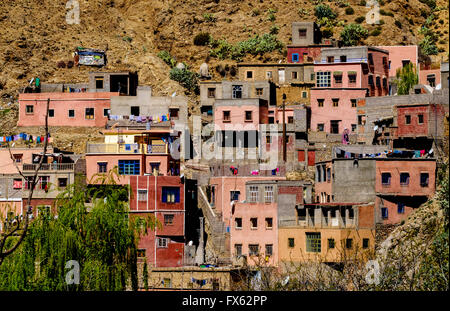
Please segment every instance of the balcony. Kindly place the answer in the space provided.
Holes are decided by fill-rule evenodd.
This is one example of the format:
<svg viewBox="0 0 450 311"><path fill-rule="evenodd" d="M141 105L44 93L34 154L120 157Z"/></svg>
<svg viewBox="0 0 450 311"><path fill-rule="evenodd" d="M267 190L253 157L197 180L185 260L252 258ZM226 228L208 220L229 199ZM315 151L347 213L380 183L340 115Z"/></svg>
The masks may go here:
<svg viewBox="0 0 450 311"><path fill-rule="evenodd" d="M49 163L43 163L40 169L40 171L73 171L74 169L74 163L53 163L47 164ZM38 166L38 164L23 164L23 171L35 171Z"/></svg>
<svg viewBox="0 0 450 311"><path fill-rule="evenodd" d="M108 144L105 143L101 144L87 144L87 149L86 154L94 154L98 153L111 154L168 154L168 144L155 144L151 145L143 144L126 144L122 143L118 144Z"/></svg>

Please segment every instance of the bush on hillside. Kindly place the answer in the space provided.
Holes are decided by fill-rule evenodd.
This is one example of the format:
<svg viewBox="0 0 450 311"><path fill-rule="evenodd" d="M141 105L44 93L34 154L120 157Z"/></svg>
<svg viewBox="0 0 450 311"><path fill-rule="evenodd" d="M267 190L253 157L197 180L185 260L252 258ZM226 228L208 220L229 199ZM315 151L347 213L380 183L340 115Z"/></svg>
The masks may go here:
<svg viewBox="0 0 450 311"><path fill-rule="evenodd" d="M319 19L326 17L327 18L331 19L335 19L337 16L337 14L333 12L333 11L328 5L322 4L318 4L320 5L315 6L315 16Z"/></svg>
<svg viewBox="0 0 450 311"><path fill-rule="evenodd" d="M347 7L345 10L346 15L353 15L354 13L354 9L351 7Z"/></svg>
<svg viewBox="0 0 450 311"><path fill-rule="evenodd" d="M344 46L354 46L361 42L361 40L367 38L368 34L368 30L358 24L352 24L354 23L347 25L346 25L340 35L340 38Z"/></svg>
<svg viewBox="0 0 450 311"><path fill-rule="evenodd" d="M211 37L209 33L200 33L195 36L193 41L195 46L204 46L208 45L211 39Z"/></svg>

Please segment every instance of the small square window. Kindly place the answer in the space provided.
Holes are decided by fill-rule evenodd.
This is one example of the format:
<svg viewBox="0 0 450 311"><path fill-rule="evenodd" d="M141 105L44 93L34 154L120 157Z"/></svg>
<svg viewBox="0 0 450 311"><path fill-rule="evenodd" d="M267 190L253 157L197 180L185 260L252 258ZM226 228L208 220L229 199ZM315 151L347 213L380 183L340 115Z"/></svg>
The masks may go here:
<svg viewBox="0 0 450 311"><path fill-rule="evenodd" d="M328 249L334 249L335 247L335 240L333 239L328 239Z"/></svg>
<svg viewBox="0 0 450 311"><path fill-rule="evenodd" d="M288 123L290 124L294 123L294 119L293 116L288 116Z"/></svg>
<svg viewBox="0 0 450 311"><path fill-rule="evenodd" d="M14 179L13 182L13 189L22 189L23 182L22 179Z"/></svg>
<svg viewBox="0 0 450 311"><path fill-rule="evenodd" d="M95 112L94 108L86 108L85 111L85 119L94 119L94 110Z"/></svg>
<svg viewBox="0 0 450 311"><path fill-rule="evenodd" d="M68 117L71 118L75 117L75 111L73 109L69 109L71 110L68 110Z"/></svg>
<svg viewBox="0 0 450 311"><path fill-rule="evenodd" d="M265 218L266 228L267 229L272 229L273 227L273 218Z"/></svg>
<svg viewBox="0 0 450 311"><path fill-rule="evenodd" d="M17 163L22 163L23 155L24 154L13 154L14 161Z"/></svg>
<svg viewBox="0 0 450 311"><path fill-rule="evenodd" d="M174 215L172 214L167 214L165 215L164 216L164 224L165 226L169 226L173 225L174 219Z"/></svg>
<svg viewBox="0 0 450 311"><path fill-rule="evenodd" d="M208 98L215 98L215 90L217 89L213 88L208 88Z"/></svg>
<svg viewBox="0 0 450 311"><path fill-rule="evenodd" d="M54 109L49 109L48 113L48 117L54 117Z"/></svg>
<svg viewBox="0 0 450 311"><path fill-rule="evenodd" d="M405 124L411 124L411 116L409 115L405 115Z"/></svg>
<svg viewBox="0 0 450 311"><path fill-rule="evenodd" d="M258 223L257 218L250 218L251 228L252 229L257 229L258 225Z"/></svg>
<svg viewBox="0 0 450 311"><path fill-rule="evenodd" d="M317 99L318 107L323 107L324 105L324 99Z"/></svg>
<svg viewBox="0 0 450 311"><path fill-rule="evenodd" d="M104 86L103 80L104 82L103 77L95 77L96 89L103 89L103 84Z"/></svg>
<svg viewBox="0 0 450 311"><path fill-rule="evenodd" d="M108 117L109 115L110 110L106 108L104 109L103 110L103 115L104 117Z"/></svg>
<svg viewBox="0 0 450 311"><path fill-rule="evenodd" d="M362 245L363 249L365 249L369 248L369 239L367 238L363 238Z"/></svg>
<svg viewBox="0 0 450 311"><path fill-rule="evenodd" d="M334 63L334 56L328 56L327 58L327 62L330 63Z"/></svg>
<svg viewBox="0 0 450 311"><path fill-rule="evenodd" d="M266 244L265 247L265 255L268 256L272 256L273 254L273 245L271 244Z"/></svg>
<svg viewBox="0 0 450 311"><path fill-rule="evenodd" d="M241 256L242 254L242 244L235 244L235 256Z"/></svg>
<svg viewBox="0 0 450 311"><path fill-rule="evenodd" d="M324 124L323 123L319 123L318 125L317 123L317 131L322 132L324 131Z"/></svg>
<svg viewBox="0 0 450 311"><path fill-rule="evenodd" d="M405 204L400 202L397 205L397 210L398 214L404 214L405 210Z"/></svg>
<svg viewBox="0 0 450 311"><path fill-rule="evenodd" d="M230 111L223 111L223 120L224 122L228 122L231 121L230 116Z"/></svg>
<svg viewBox="0 0 450 311"><path fill-rule="evenodd" d="M63 188L67 187L67 178L58 178L58 186L59 188Z"/></svg>
<svg viewBox="0 0 450 311"><path fill-rule="evenodd" d="M410 179L409 173L405 173L407 172L403 173L400 173L400 184L403 185L409 185L409 177Z"/></svg>
<svg viewBox="0 0 450 311"><path fill-rule="evenodd" d="M298 79L298 73L296 72L291 72L291 75L292 79Z"/></svg>
<svg viewBox="0 0 450 311"><path fill-rule="evenodd" d="M266 144L271 144L272 142L272 136L266 136Z"/></svg>
<svg viewBox="0 0 450 311"><path fill-rule="evenodd" d="M252 79L253 77L253 71L247 71L246 74L247 79Z"/></svg>
<svg viewBox="0 0 450 311"><path fill-rule="evenodd" d="M340 62L347 62L347 56L343 55L341 56L340 57Z"/></svg>
<svg viewBox="0 0 450 311"><path fill-rule="evenodd" d="M97 162L98 169L98 173L106 173L107 171L107 162L99 162L98 164Z"/></svg>
<svg viewBox="0 0 450 311"><path fill-rule="evenodd" d="M262 96L263 94L263 88L256 88L256 95L258 96Z"/></svg>
<svg viewBox="0 0 450 311"><path fill-rule="evenodd" d="M295 244L295 239L293 238L288 238L288 247L290 248L294 248Z"/></svg>
<svg viewBox="0 0 450 311"><path fill-rule="evenodd" d="M258 256L259 254L259 245L257 244L249 244L249 255L252 256Z"/></svg>
<svg viewBox="0 0 450 311"><path fill-rule="evenodd" d="M353 239L346 239L346 247L347 249L351 249L353 246Z"/></svg>
<svg viewBox="0 0 450 311"><path fill-rule="evenodd" d="M157 244L158 248L167 248L168 246L168 238L157 238Z"/></svg>
<svg viewBox="0 0 450 311"><path fill-rule="evenodd" d="M357 103L356 99L352 99L350 100L351 102L351 106L352 108L356 108L357 107Z"/></svg>
<svg viewBox="0 0 450 311"><path fill-rule="evenodd" d="M302 91L302 98L308 98L308 94L307 91Z"/></svg>
<svg viewBox="0 0 450 311"><path fill-rule="evenodd" d="M32 105L27 105L26 108L26 113L29 114L33 114L34 112L34 106Z"/></svg>
<svg viewBox="0 0 450 311"><path fill-rule="evenodd" d="M339 103L339 98L334 98L332 99L333 107L338 107Z"/></svg>
<svg viewBox="0 0 450 311"><path fill-rule="evenodd" d="M239 201L240 191L230 191L230 202L235 201Z"/></svg>
<svg viewBox="0 0 450 311"><path fill-rule="evenodd" d="M292 56L292 62L298 62L299 60L299 54L297 53L293 53Z"/></svg>
<svg viewBox="0 0 450 311"><path fill-rule="evenodd" d="M385 172L384 174L383 172L381 176L382 180L382 185L390 185L391 181L391 173Z"/></svg>
<svg viewBox="0 0 450 311"><path fill-rule="evenodd" d="M235 228L238 229L242 229L242 218L235 218Z"/></svg>
<svg viewBox="0 0 450 311"><path fill-rule="evenodd" d="M143 189L142 190L138 190L138 201L143 202L147 201L147 190Z"/></svg>
<svg viewBox="0 0 450 311"><path fill-rule="evenodd" d="M424 118L423 114L419 114L418 117L418 124L423 124L424 122Z"/></svg>
<svg viewBox="0 0 450 311"><path fill-rule="evenodd" d="M306 38L307 36L307 29L300 29L298 30L299 34L299 38Z"/></svg>
<svg viewBox="0 0 450 311"><path fill-rule="evenodd" d="M351 126L352 132L356 132L357 126L356 124L351 124Z"/></svg>
<svg viewBox="0 0 450 311"><path fill-rule="evenodd" d="M421 187L428 187L429 183L429 173L420 173L420 183Z"/></svg>
<svg viewBox="0 0 450 311"><path fill-rule="evenodd" d="M137 252L137 257L140 258L145 258L146 256L146 249L138 249Z"/></svg>
<svg viewBox="0 0 450 311"><path fill-rule="evenodd" d="M388 209L386 207L382 207L381 210L381 215L383 219L387 219L388 217Z"/></svg>
<svg viewBox="0 0 450 311"><path fill-rule="evenodd" d="M245 111L245 121L252 121L252 111Z"/></svg>

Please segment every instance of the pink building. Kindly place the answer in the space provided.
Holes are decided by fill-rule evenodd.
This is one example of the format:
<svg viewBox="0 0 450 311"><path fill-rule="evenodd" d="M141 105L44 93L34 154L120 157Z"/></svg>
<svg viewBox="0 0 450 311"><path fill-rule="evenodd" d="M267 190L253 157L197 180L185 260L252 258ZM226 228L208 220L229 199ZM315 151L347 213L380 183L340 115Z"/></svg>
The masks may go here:
<svg viewBox="0 0 450 311"><path fill-rule="evenodd" d="M419 75L419 84L428 85L432 87L436 87L437 85L441 83L441 75L440 68L436 69L420 69L418 73Z"/></svg>
<svg viewBox="0 0 450 311"><path fill-rule="evenodd" d="M321 60L315 62L316 87L311 89L311 130L316 131L323 131L333 134L341 134L346 127L351 133L356 131L357 121L357 98L369 96L386 96L388 92L388 79L389 75L388 64L389 52L377 48L365 46L361 47L331 48L323 48Z"/></svg>
<svg viewBox="0 0 450 311"><path fill-rule="evenodd" d="M108 120L108 112L110 108L111 96L118 96L119 92L87 92L83 93L23 93L19 95L19 115L18 126L45 126L45 119L47 100L50 99L48 122L49 126L68 126L91 127L105 127Z"/></svg>
<svg viewBox="0 0 450 311"><path fill-rule="evenodd" d="M395 78L397 70L402 68L406 65L410 63L414 65L417 70L419 70L418 63L418 46L413 45L411 46L378 46L376 47L385 50L389 52L389 60L388 64L389 70L389 77Z"/></svg>

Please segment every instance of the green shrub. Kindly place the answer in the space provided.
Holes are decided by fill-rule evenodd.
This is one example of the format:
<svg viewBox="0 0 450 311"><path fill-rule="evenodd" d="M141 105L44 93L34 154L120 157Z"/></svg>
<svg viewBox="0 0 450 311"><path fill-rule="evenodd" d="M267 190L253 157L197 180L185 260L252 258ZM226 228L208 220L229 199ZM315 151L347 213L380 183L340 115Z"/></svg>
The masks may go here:
<svg viewBox="0 0 450 311"><path fill-rule="evenodd" d="M214 23L217 19L218 18L214 17L214 15L210 13L205 13L204 12L203 17L207 23L208 22Z"/></svg>
<svg viewBox="0 0 450 311"><path fill-rule="evenodd" d="M374 29L370 34L370 36L377 36L381 34L381 29L377 28L378 29Z"/></svg>
<svg viewBox="0 0 450 311"><path fill-rule="evenodd" d="M352 46L356 45L362 41L360 40L367 38L368 34L368 30L358 24L352 24L346 25L340 35L340 38L344 46Z"/></svg>
<svg viewBox="0 0 450 311"><path fill-rule="evenodd" d="M385 21L381 19L379 22L379 25L384 25L385 23Z"/></svg>
<svg viewBox="0 0 450 311"><path fill-rule="evenodd" d="M211 39L211 37L209 33L200 33L195 36L193 41L194 45L199 46L204 46L208 45Z"/></svg>
<svg viewBox="0 0 450 311"><path fill-rule="evenodd" d="M173 58L168 51L163 50L156 55L160 58L168 65L172 68L176 65L176 59Z"/></svg>
<svg viewBox="0 0 450 311"><path fill-rule="evenodd" d="M272 25L274 26L271 26L270 30L270 34L274 35L278 34L280 27L276 25Z"/></svg>
<svg viewBox="0 0 450 311"><path fill-rule="evenodd" d="M366 20L366 17L362 16L360 16L356 18L355 21L355 22L359 24Z"/></svg>
<svg viewBox="0 0 450 311"><path fill-rule="evenodd" d="M438 54L438 50L436 45L435 42L431 36L427 35L423 40L419 42L419 46L421 51L423 55L436 55Z"/></svg>
<svg viewBox="0 0 450 311"><path fill-rule="evenodd" d="M309 15L310 13L310 11L308 9L300 8L298 10L298 14L301 18L302 17L306 15Z"/></svg>
<svg viewBox="0 0 450 311"><path fill-rule="evenodd" d="M128 36L125 36L121 39L124 41L126 41L130 43L132 42L132 38Z"/></svg>
<svg viewBox="0 0 450 311"><path fill-rule="evenodd" d="M400 21L396 20L394 23L397 27L401 29L402 27L402 23Z"/></svg>
<svg viewBox="0 0 450 311"><path fill-rule="evenodd" d="M425 4L433 10L436 8L436 0L419 0L420 2Z"/></svg>
<svg viewBox="0 0 450 311"><path fill-rule="evenodd" d="M260 14L260 10L257 8L256 8L252 10L252 16L259 16Z"/></svg>
<svg viewBox="0 0 450 311"><path fill-rule="evenodd" d="M268 18L267 19L272 22L274 22L276 19L275 15L273 14L275 13L269 13Z"/></svg>
<svg viewBox="0 0 450 311"><path fill-rule="evenodd" d="M366 6L366 1L365 0L361 0L359 5L362 6Z"/></svg>
<svg viewBox="0 0 450 311"><path fill-rule="evenodd" d="M439 22L441 25L444 24L444 20L440 19Z"/></svg>
<svg viewBox="0 0 450 311"><path fill-rule="evenodd" d="M319 19L326 17L326 18L331 19L335 19L337 16L337 14L333 12L333 11L328 5L322 4L318 4L320 5L315 6L315 16Z"/></svg>
<svg viewBox="0 0 450 311"><path fill-rule="evenodd" d="M383 9L380 9L379 13L381 14L379 15L394 17L394 14L393 13L388 11L384 11Z"/></svg>
<svg viewBox="0 0 450 311"><path fill-rule="evenodd" d="M322 35L324 38L331 38L333 35L334 34L333 27L323 27L325 28L321 29Z"/></svg>
<svg viewBox="0 0 450 311"><path fill-rule="evenodd" d="M354 13L354 9L351 7L347 7L345 10L346 15L353 15Z"/></svg>
<svg viewBox="0 0 450 311"><path fill-rule="evenodd" d="M183 69L180 69L175 67L171 69L170 74L170 79L171 79L179 83L184 87L187 89L196 93L198 93L199 88L198 85L197 74L194 74L196 73L190 71L187 67Z"/></svg>

